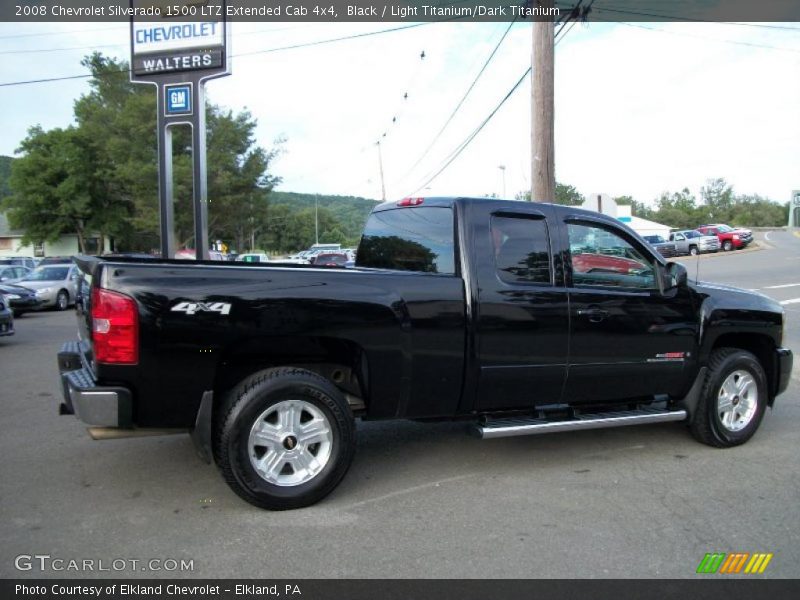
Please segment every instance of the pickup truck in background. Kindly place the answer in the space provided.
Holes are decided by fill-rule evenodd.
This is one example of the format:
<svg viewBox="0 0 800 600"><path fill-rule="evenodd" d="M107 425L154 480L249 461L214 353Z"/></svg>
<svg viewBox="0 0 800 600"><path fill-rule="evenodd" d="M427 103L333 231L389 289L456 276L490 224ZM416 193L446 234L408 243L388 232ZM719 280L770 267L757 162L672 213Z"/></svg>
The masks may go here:
<svg viewBox="0 0 800 600"><path fill-rule="evenodd" d="M683 230L674 232L670 234L670 241L675 244L676 250L679 255L697 255L703 253L720 251L720 243L716 236L706 235L694 230Z"/></svg>
<svg viewBox="0 0 800 600"><path fill-rule="evenodd" d="M651 245L662 257L667 258L678 256L679 254L676 243L668 241L660 235L644 235L643 239Z"/></svg>
<svg viewBox="0 0 800 600"><path fill-rule="evenodd" d="M781 305L762 295L708 283L688 282L685 267L667 262L627 226L610 217L576 208L537 203L463 198L410 198L378 205L370 215L352 268L77 257L81 273L78 309L78 340L65 343L58 357L64 392L60 411L85 421L95 439L173 431L189 431L202 458L216 462L229 486L246 501L271 510L308 506L330 493L345 475L356 451L356 419L464 420L476 435L486 438L674 421L684 421L695 438L716 447L742 445L756 432L767 408L788 385L793 353L782 347L784 315Z"/></svg>
<svg viewBox="0 0 800 600"><path fill-rule="evenodd" d="M735 229L723 224L714 224L712 225L702 225L696 230L705 235L715 236L718 240L723 250L728 251L745 248L753 241L753 236L751 231L747 229Z"/></svg>

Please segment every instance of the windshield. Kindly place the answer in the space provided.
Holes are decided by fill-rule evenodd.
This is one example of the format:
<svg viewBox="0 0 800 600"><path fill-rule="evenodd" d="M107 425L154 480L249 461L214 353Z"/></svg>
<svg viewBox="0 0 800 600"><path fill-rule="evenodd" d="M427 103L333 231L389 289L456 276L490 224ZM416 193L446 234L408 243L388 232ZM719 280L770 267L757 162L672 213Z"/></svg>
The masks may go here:
<svg viewBox="0 0 800 600"><path fill-rule="evenodd" d="M54 266L52 267L41 267L33 271L26 279L30 281L53 281L66 279L70 267L66 266Z"/></svg>
<svg viewBox="0 0 800 600"><path fill-rule="evenodd" d="M719 225L717 228L718 231L723 233L727 233L732 231L734 230L730 227L726 225Z"/></svg>
<svg viewBox="0 0 800 600"><path fill-rule="evenodd" d="M696 231L688 231L684 233L687 238L697 238L702 237L705 235L701 233Z"/></svg>

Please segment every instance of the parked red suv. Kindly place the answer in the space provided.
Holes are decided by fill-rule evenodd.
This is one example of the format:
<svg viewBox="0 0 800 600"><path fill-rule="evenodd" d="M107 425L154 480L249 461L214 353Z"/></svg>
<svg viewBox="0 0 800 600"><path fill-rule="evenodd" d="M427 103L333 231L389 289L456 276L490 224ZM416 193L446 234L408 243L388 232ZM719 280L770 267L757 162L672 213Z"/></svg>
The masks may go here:
<svg viewBox="0 0 800 600"><path fill-rule="evenodd" d="M735 249L742 249L752 242L753 238L752 233L750 230L740 228L736 229L730 227L724 224L708 224L697 227L697 231L699 231L706 235L713 235L717 237L723 250L728 251Z"/></svg>

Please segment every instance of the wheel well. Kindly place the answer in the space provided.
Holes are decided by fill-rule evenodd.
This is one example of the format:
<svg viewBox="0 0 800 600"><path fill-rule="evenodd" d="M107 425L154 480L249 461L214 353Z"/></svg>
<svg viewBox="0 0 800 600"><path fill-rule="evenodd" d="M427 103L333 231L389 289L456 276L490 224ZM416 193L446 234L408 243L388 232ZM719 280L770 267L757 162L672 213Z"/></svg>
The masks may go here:
<svg viewBox="0 0 800 600"><path fill-rule="evenodd" d="M712 351L719 348L726 347L738 348L749 352L755 355L764 370L767 379L768 387L769 405L772 405L775 397L775 387L776 363L774 350L775 346L773 341L770 337L758 334L738 333L728 333L720 336L715 342Z"/></svg>
<svg viewBox="0 0 800 600"><path fill-rule="evenodd" d="M264 369L282 366L289 366L307 369L328 379L347 396L354 409L364 410L367 401L368 375L365 354L359 346L346 340L317 337L272 337L256 340L249 340L225 353L219 362L214 383L214 407L224 400L226 392L250 375Z"/></svg>

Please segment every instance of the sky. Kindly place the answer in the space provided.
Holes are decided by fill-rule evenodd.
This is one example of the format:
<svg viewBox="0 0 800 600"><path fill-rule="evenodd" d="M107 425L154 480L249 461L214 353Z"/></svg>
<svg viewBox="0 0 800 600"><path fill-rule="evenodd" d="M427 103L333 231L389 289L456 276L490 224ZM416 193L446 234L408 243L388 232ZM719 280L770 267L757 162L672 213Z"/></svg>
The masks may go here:
<svg viewBox="0 0 800 600"><path fill-rule="evenodd" d="M508 23L436 23L363 38L290 50L250 53L292 45L397 27L398 23L234 23L232 35L233 75L208 83L208 100L236 111L248 109L257 120L257 142L266 148L285 138L271 172L281 177L280 191L382 197L377 143L380 139L387 199L416 195L513 195L530 188L530 77L523 83L457 158L437 175L449 155L482 123L530 66L531 23L516 23L446 130L437 135L505 32ZM739 194L759 194L783 203L800 184L800 24L658 23L581 23L563 31L555 50L555 177L585 194L628 195L650 204L662 193L688 188L697 196L708 178L724 177ZM129 58L129 29L124 23L0 23L0 83L82 74L81 58L95 49L119 58ZM13 155L29 126L64 127L73 122L72 103L89 89L86 78L77 80L0 87L0 154Z"/></svg>

